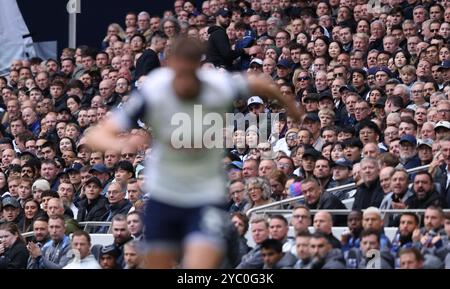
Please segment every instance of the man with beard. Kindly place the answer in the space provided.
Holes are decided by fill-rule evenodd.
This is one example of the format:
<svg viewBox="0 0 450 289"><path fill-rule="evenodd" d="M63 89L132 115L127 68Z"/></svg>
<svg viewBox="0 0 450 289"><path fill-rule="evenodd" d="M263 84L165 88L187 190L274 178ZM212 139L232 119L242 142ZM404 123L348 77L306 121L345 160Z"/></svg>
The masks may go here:
<svg viewBox="0 0 450 289"><path fill-rule="evenodd" d="M417 215L410 212L406 212L401 215L399 227L397 232L392 242L391 252L393 255L397 255L401 248L409 247L415 242L420 240L413 240L413 236L418 236L419 232L419 219Z"/></svg>
<svg viewBox="0 0 450 289"><path fill-rule="evenodd" d="M318 180L322 188L325 190L329 188L330 183L332 175L331 170L331 164L329 160L323 157L321 157L315 162L315 166L313 172L314 177Z"/></svg>
<svg viewBox="0 0 450 289"><path fill-rule="evenodd" d="M400 161L403 166L406 170L420 166L420 160L417 154L416 147L417 143L416 139L413 135L405 134L400 139Z"/></svg>
<svg viewBox="0 0 450 289"><path fill-rule="evenodd" d="M225 29L229 26L232 13L231 11L225 8L221 8L216 14L217 18L216 25L212 26L208 29L208 33L210 36L208 42L208 49L206 54L206 58L207 62L211 62L217 67L222 67L228 70L232 68L233 60L245 53L244 49L236 50L231 50L230 42L228 36Z"/></svg>
<svg viewBox="0 0 450 289"><path fill-rule="evenodd" d="M356 269L354 268L365 269L371 269L372 267L368 263L370 260L368 252L371 250L375 250L380 251L381 244L380 233L376 230L372 229L368 229L361 232L361 243L360 248L354 248L349 251L346 257L347 268ZM387 251L385 250L380 252L380 269L393 269L394 265L394 259L392 255Z"/></svg>
<svg viewBox="0 0 450 289"><path fill-rule="evenodd" d="M434 189L433 180L432 176L426 171L421 171L423 172L418 172L414 178L413 189L414 195L407 199L405 203L409 209L425 209L432 205L438 207L447 207L448 204L445 201Z"/></svg>
<svg viewBox="0 0 450 289"><path fill-rule="evenodd" d="M311 237L309 244L310 252L312 260L310 264L312 269L345 269L344 260L341 251L332 247L329 240L325 234L321 232L315 232Z"/></svg>

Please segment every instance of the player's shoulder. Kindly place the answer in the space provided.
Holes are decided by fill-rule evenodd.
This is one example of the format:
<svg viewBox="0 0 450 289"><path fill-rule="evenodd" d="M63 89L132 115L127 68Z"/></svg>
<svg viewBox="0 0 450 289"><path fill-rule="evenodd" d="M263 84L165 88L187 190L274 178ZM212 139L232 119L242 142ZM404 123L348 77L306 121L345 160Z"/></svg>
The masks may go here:
<svg viewBox="0 0 450 289"><path fill-rule="evenodd" d="M162 67L154 70L149 74L146 80L146 83L154 83L152 84L160 83L160 81L166 82L173 78L173 74L174 74L172 70L166 67Z"/></svg>
<svg viewBox="0 0 450 289"><path fill-rule="evenodd" d="M237 79L242 80L243 78L241 74L233 73L232 73L225 71L213 69L202 69L198 71L198 75L201 80L213 86L218 86L224 89L227 88L233 90L233 86L237 84L236 83Z"/></svg>
<svg viewBox="0 0 450 289"><path fill-rule="evenodd" d="M167 68L158 68L154 70L146 77L142 87L143 92L148 94L152 92L158 91L161 89L167 89L167 85L171 82L171 80L173 77L173 71Z"/></svg>

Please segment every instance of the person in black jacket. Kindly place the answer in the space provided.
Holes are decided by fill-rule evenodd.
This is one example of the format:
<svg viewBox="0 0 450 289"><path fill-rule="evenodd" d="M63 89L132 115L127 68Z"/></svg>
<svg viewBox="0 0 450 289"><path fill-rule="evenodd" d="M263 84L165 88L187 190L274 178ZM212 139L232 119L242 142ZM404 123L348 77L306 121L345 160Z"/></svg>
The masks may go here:
<svg viewBox="0 0 450 289"><path fill-rule="evenodd" d="M311 237L309 245L310 249L311 257L311 262L307 268L316 269L345 269L345 261L341 250L333 248L329 240L325 234L321 232L315 232Z"/></svg>
<svg viewBox="0 0 450 289"><path fill-rule="evenodd" d="M417 172L414 178L413 185L413 189L414 195L407 199L405 203L408 209L425 209L432 205L438 207L446 208L448 205L443 197L434 190L433 179L430 173L426 171Z"/></svg>
<svg viewBox="0 0 450 289"><path fill-rule="evenodd" d="M136 82L141 76L146 75L154 69L161 66L160 61L158 55L160 53L165 49L168 37L162 32L157 31L151 36L150 43L150 47L147 49L145 49L141 56L137 59L134 78Z"/></svg>
<svg viewBox="0 0 450 289"><path fill-rule="evenodd" d="M319 210L324 209L346 209L345 205L333 194L323 190L320 186L318 182L315 178L308 178L302 181L301 188L305 197L305 206L312 210L317 209ZM346 223L346 219L345 216L335 216L333 222L337 226L342 225L343 227Z"/></svg>
<svg viewBox="0 0 450 289"><path fill-rule="evenodd" d="M355 196L355 200L352 209L355 210L362 210L372 206L379 208L384 197L383 191L380 185L379 176L379 166L377 160L370 158L364 158L361 162L361 175L363 182L357 189Z"/></svg>
<svg viewBox="0 0 450 289"><path fill-rule="evenodd" d="M115 182L110 184L107 192L109 205L107 206L108 210L103 218L106 221L111 221L114 216L120 214L127 215L132 206L131 202L127 199L125 199L126 193L126 186L118 182Z"/></svg>
<svg viewBox="0 0 450 289"><path fill-rule="evenodd" d="M79 208L77 216L77 222L94 221L102 221L107 211L107 206L108 202L106 198L100 195L102 188L101 182L97 177L92 177L86 181L85 188L85 192L86 198L79 202Z"/></svg>
<svg viewBox="0 0 450 289"><path fill-rule="evenodd" d="M24 241L22 237L16 224L10 222L0 225L0 269L25 269L27 265L29 254Z"/></svg>
<svg viewBox="0 0 450 289"><path fill-rule="evenodd" d="M222 67L228 70L232 69L233 60L242 55L246 53L244 49L232 50L231 47L229 38L226 32L226 28L229 26L232 13L231 11L225 8L221 8L217 13L217 20L215 26L211 26L208 30L209 37L208 42L208 48L206 54L206 61L211 63L217 67Z"/></svg>
<svg viewBox="0 0 450 289"><path fill-rule="evenodd" d="M302 191L305 196L305 205L310 209L347 209L338 198L332 194L325 191L323 193L318 181L314 178L308 178L303 180L301 186Z"/></svg>

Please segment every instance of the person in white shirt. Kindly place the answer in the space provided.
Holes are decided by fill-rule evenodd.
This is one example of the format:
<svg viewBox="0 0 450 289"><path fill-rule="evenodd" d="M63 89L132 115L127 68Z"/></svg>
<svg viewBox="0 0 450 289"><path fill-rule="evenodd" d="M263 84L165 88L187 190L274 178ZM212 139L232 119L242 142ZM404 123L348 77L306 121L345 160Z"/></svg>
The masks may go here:
<svg viewBox="0 0 450 289"><path fill-rule="evenodd" d="M91 244L91 240L90 236L87 232L79 230L72 234L71 246L74 253L74 258L62 269L102 269L94 256L90 251Z"/></svg>
<svg viewBox="0 0 450 289"><path fill-rule="evenodd" d="M148 176L145 190L151 192L151 197L146 206L145 235L148 250L144 262L144 268L173 268L179 252L181 252L183 268L218 268L223 255L225 242L223 236L227 214L216 207L224 203L225 186L221 164L223 152L222 137L215 137L216 141L204 139L212 132L221 133L224 126L214 127L209 116L214 115L224 116L234 99L254 95L266 98L272 97L280 101L294 118L299 119L300 115L293 99L283 97L278 87L266 79L253 77L246 80L241 76L211 69L200 69L204 49L198 39L182 38L174 41L171 48L171 53L167 60L168 67L157 69L150 73L138 91L130 99L125 107L103 123L88 132L87 143L98 149L120 149L131 140L118 138L119 132L131 128L139 118L151 124L155 139L147 172ZM210 125L202 125L207 120Z"/></svg>

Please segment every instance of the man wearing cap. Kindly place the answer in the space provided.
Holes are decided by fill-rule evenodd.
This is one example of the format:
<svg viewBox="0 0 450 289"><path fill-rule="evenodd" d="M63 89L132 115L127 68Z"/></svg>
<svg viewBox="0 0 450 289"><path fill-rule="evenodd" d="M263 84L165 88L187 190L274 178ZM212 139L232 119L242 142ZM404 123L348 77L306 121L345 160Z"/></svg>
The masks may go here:
<svg viewBox="0 0 450 289"><path fill-rule="evenodd" d="M221 8L216 14L217 19L215 26L211 26L208 30L209 37L208 42L208 48L206 54L206 61L211 62L214 66L218 67L222 67L228 70L232 69L233 64L233 60L245 54L245 49L232 50L231 47L229 38L226 32L226 28L230 25L231 15L232 17L232 12L226 8Z"/></svg>
<svg viewBox="0 0 450 289"><path fill-rule="evenodd" d="M99 253L99 262L102 269L120 269L120 267L117 261L118 258L120 253L117 248L113 245L110 245L106 246L102 246Z"/></svg>
<svg viewBox="0 0 450 289"><path fill-rule="evenodd" d="M72 185L74 189L74 198L73 202L77 204L80 199L80 195L82 184L81 179L81 175L80 171L82 167L83 166L79 163L74 163L68 168L64 170L69 176L69 180ZM76 213L74 213L74 216L76 216Z"/></svg>
<svg viewBox="0 0 450 289"><path fill-rule="evenodd" d="M247 104L250 114L246 114L246 120L249 120L251 122L255 121L251 116L256 116L256 122L259 131L258 132L261 136L265 136L260 141L266 141L271 132L271 118L270 114L265 115L265 105L263 100L258 96L252 96L247 100ZM266 121L260 120L260 117L266 118Z"/></svg>
<svg viewBox="0 0 450 289"><path fill-rule="evenodd" d="M247 105L249 112L253 113L254 115L259 116L260 113L264 113L265 111L264 101L258 96L251 96L247 101Z"/></svg>
<svg viewBox="0 0 450 289"><path fill-rule="evenodd" d="M262 67L263 69L263 62L261 59L257 58L254 58L250 61L249 68L247 71L249 73L254 73L257 75L261 74L263 72Z"/></svg>
<svg viewBox="0 0 450 289"><path fill-rule="evenodd" d="M440 71L443 78L443 81L444 83L450 81L450 60L444 60L441 64L438 69L438 71Z"/></svg>
<svg viewBox="0 0 450 289"><path fill-rule="evenodd" d="M352 162L344 158L340 158L335 161L333 167L332 165L332 170L333 174L331 184L330 182L329 188L337 187L348 184L353 182L352 173L352 169L353 167ZM338 199L342 201L351 197L349 193L354 190L341 190L333 192L333 193Z"/></svg>
<svg viewBox="0 0 450 289"><path fill-rule="evenodd" d="M77 222L96 221L102 221L107 211L107 207L108 201L105 197L101 195L102 185L99 179L95 177L91 177L84 185L84 191L86 198L79 202L78 212L77 217Z"/></svg>
<svg viewBox="0 0 450 289"><path fill-rule="evenodd" d="M24 220L23 221L23 216L21 216L21 210L19 202L14 198L10 196L8 196L2 199L2 213L4 221L5 222L12 222L16 224L20 229L21 227L22 229Z"/></svg>
<svg viewBox="0 0 450 289"><path fill-rule="evenodd" d="M307 113L304 118L303 121L302 126L308 129L313 135L313 143L312 145L316 150L321 151L322 147L324 143L323 139L320 136L320 119L317 113Z"/></svg>
<svg viewBox="0 0 450 289"><path fill-rule="evenodd" d="M291 151L294 147L298 145L298 137L297 132L298 134L298 129L296 128L292 128L288 130L287 131L284 138L279 139L275 144L273 148L273 152L276 152L281 151L285 152L287 156L290 156L291 152Z"/></svg>
<svg viewBox="0 0 450 289"><path fill-rule="evenodd" d="M88 172L98 179L101 183L101 188L103 188L102 195L106 195L107 189L110 183L110 176L109 171L104 164L100 163L101 164L96 164L90 168L92 169Z"/></svg>
<svg viewBox="0 0 450 289"><path fill-rule="evenodd" d="M276 67L276 73L275 80L282 79L289 81L291 76L292 67L293 65L291 61L287 59L280 59L277 64Z"/></svg>
<svg viewBox="0 0 450 289"><path fill-rule="evenodd" d="M436 140L438 140L438 141L450 136L450 122L448 121L440 121L435 125L434 129L436 136Z"/></svg>
<svg viewBox="0 0 450 289"><path fill-rule="evenodd" d="M404 134L400 139L400 162L406 170L417 167L421 165L421 163L416 150L417 142L416 138L412 135L408 134Z"/></svg>
<svg viewBox="0 0 450 289"><path fill-rule="evenodd" d="M42 200L42 195L45 191L46 192L50 191L50 185L48 181L44 179L39 179L35 181L32 186L32 191L33 199L37 200L40 204Z"/></svg>
<svg viewBox="0 0 450 289"><path fill-rule="evenodd" d="M239 161L233 161L228 165L226 170L227 170L228 179L229 181L240 180L242 179L242 169L243 163Z"/></svg>
<svg viewBox="0 0 450 289"><path fill-rule="evenodd" d="M433 142L433 140L429 139L418 139L417 142L417 149L419 160L420 158L421 165L426 165L430 164L433 158L432 148Z"/></svg>

